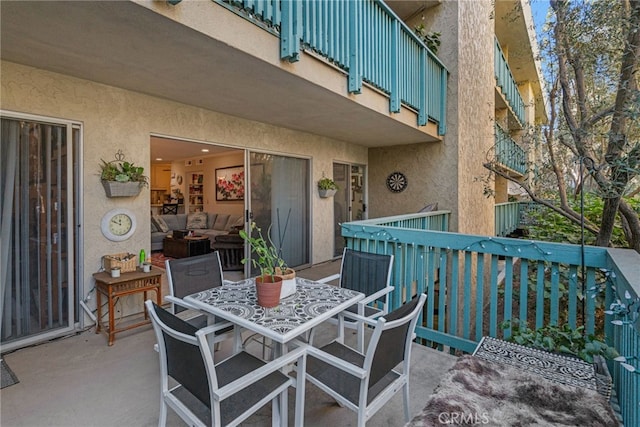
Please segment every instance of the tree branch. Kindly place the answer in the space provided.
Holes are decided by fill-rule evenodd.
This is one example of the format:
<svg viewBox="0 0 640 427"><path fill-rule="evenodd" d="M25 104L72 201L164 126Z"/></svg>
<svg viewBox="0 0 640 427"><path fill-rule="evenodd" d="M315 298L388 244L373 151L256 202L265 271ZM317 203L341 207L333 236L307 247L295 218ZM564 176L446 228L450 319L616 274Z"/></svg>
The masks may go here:
<svg viewBox="0 0 640 427"><path fill-rule="evenodd" d="M502 177L521 186L533 201L545 206L550 209L568 219L572 222L578 225L581 225L582 216L567 206L566 210L551 203L546 200L539 198L535 192L527 186L518 181L504 172L497 168L491 163L485 163L484 166L485 167L497 175ZM588 219L584 218L585 224L585 229L597 236L600 230L592 223Z"/></svg>

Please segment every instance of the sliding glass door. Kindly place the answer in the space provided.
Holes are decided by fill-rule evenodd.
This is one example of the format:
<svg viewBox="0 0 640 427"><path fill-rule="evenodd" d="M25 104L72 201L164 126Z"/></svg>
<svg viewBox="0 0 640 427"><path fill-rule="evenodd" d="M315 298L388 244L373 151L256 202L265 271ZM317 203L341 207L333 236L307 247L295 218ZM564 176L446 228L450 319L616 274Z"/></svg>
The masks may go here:
<svg viewBox="0 0 640 427"><path fill-rule="evenodd" d="M290 267L298 267L310 263L310 227L309 160L265 153L249 152L249 183L250 201L248 208L251 218L262 230L265 237L268 229L273 243L280 249L282 257ZM250 274L255 275L255 271Z"/></svg>
<svg viewBox="0 0 640 427"><path fill-rule="evenodd" d="M345 222L366 219L367 215L365 199L365 167L362 165L356 165L340 163L333 163L333 179L339 187L339 189L334 197L334 256L338 257L342 255L345 245L345 241L342 235L341 224Z"/></svg>
<svg viewBox="0 0 640 427"><path fill-rule="evenodd" d="M1 118L0 193L1 242L0 247L0 280L2 284L0 326L2 344L4 349L62 333L73 328L74 320L75 283L74 276L74 218L75 206L73 194L73 145L72 138L77 139L79 131L68 124L54 124L31 120Z"/></svg>

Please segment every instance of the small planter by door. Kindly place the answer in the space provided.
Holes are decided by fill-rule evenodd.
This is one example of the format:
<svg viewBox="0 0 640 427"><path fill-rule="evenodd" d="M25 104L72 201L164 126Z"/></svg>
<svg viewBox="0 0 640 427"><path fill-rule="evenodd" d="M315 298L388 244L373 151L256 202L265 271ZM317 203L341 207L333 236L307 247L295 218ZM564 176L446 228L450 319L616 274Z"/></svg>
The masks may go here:
<svg viewBox="0 0 640 427"><path fill-rule="evenodd" d="M279 276L272 276L268 275L266 276L260 276L256 277L256 287L257 301L260 306L267 308L272 308L278 306L280 301L280 296L282 284L282 278Z"/></svg>
<svg viewBox="0 0 640 427"><path fill-rule="evenodd" d="M336 194L337 190L333 189L319 189L319 194L321 198L325 198L332 197Z"/></svg>
<svg viewBox="0 0 640 427"><path fill-rule="evenodd" d="M134 197L139 195L142 189L143 185L138 182L129 182L107 181L101 180L102 184L105 191L106 196L110 198L117 197Z"/></svg>
<svg viewBox="0 0 640 427"><path fill-rule="evenodd" d="M276 274L282 278L282 284L280 298L282 299L294 294L296 291L296 274L295 270L291 268L287 268L283 273L280 268L276 266Z"/></svg>

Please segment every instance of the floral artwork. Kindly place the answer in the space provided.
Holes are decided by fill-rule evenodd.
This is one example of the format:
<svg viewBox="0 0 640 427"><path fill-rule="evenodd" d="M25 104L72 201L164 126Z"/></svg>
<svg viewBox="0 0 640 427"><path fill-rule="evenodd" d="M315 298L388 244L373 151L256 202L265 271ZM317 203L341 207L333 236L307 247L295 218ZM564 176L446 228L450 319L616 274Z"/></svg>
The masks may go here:
<svg viewBox="0 0 640 427"><path fill-rule="evenodd" d="M242 200L244 199L245 185L244 166L235 166L235 167L216 169L216 201L229 201Z"/></svg>

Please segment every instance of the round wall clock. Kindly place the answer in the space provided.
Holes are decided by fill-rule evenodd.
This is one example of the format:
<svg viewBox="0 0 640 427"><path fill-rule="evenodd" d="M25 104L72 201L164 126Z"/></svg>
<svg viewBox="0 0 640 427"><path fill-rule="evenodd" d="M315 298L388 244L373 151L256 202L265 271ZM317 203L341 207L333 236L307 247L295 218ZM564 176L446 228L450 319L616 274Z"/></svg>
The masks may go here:
<svg viewBox="0 0 640 427"><path fill-rule="evenodd" d="M137 223L135 215L131 210L123 208L116 208L106 213L102 219L101 224L101 230L104 236L110 240L115 241L123 241L131 237L135 231Z"/></svg>
<svg viewBox="0 0 640 427"><path fill-rule="evenodd" d="M407 178L403 173L399 172L393 172L386 178L386 184L389 190L393 192L397 193L401 192L405 190L407 186Z"/></svg>

